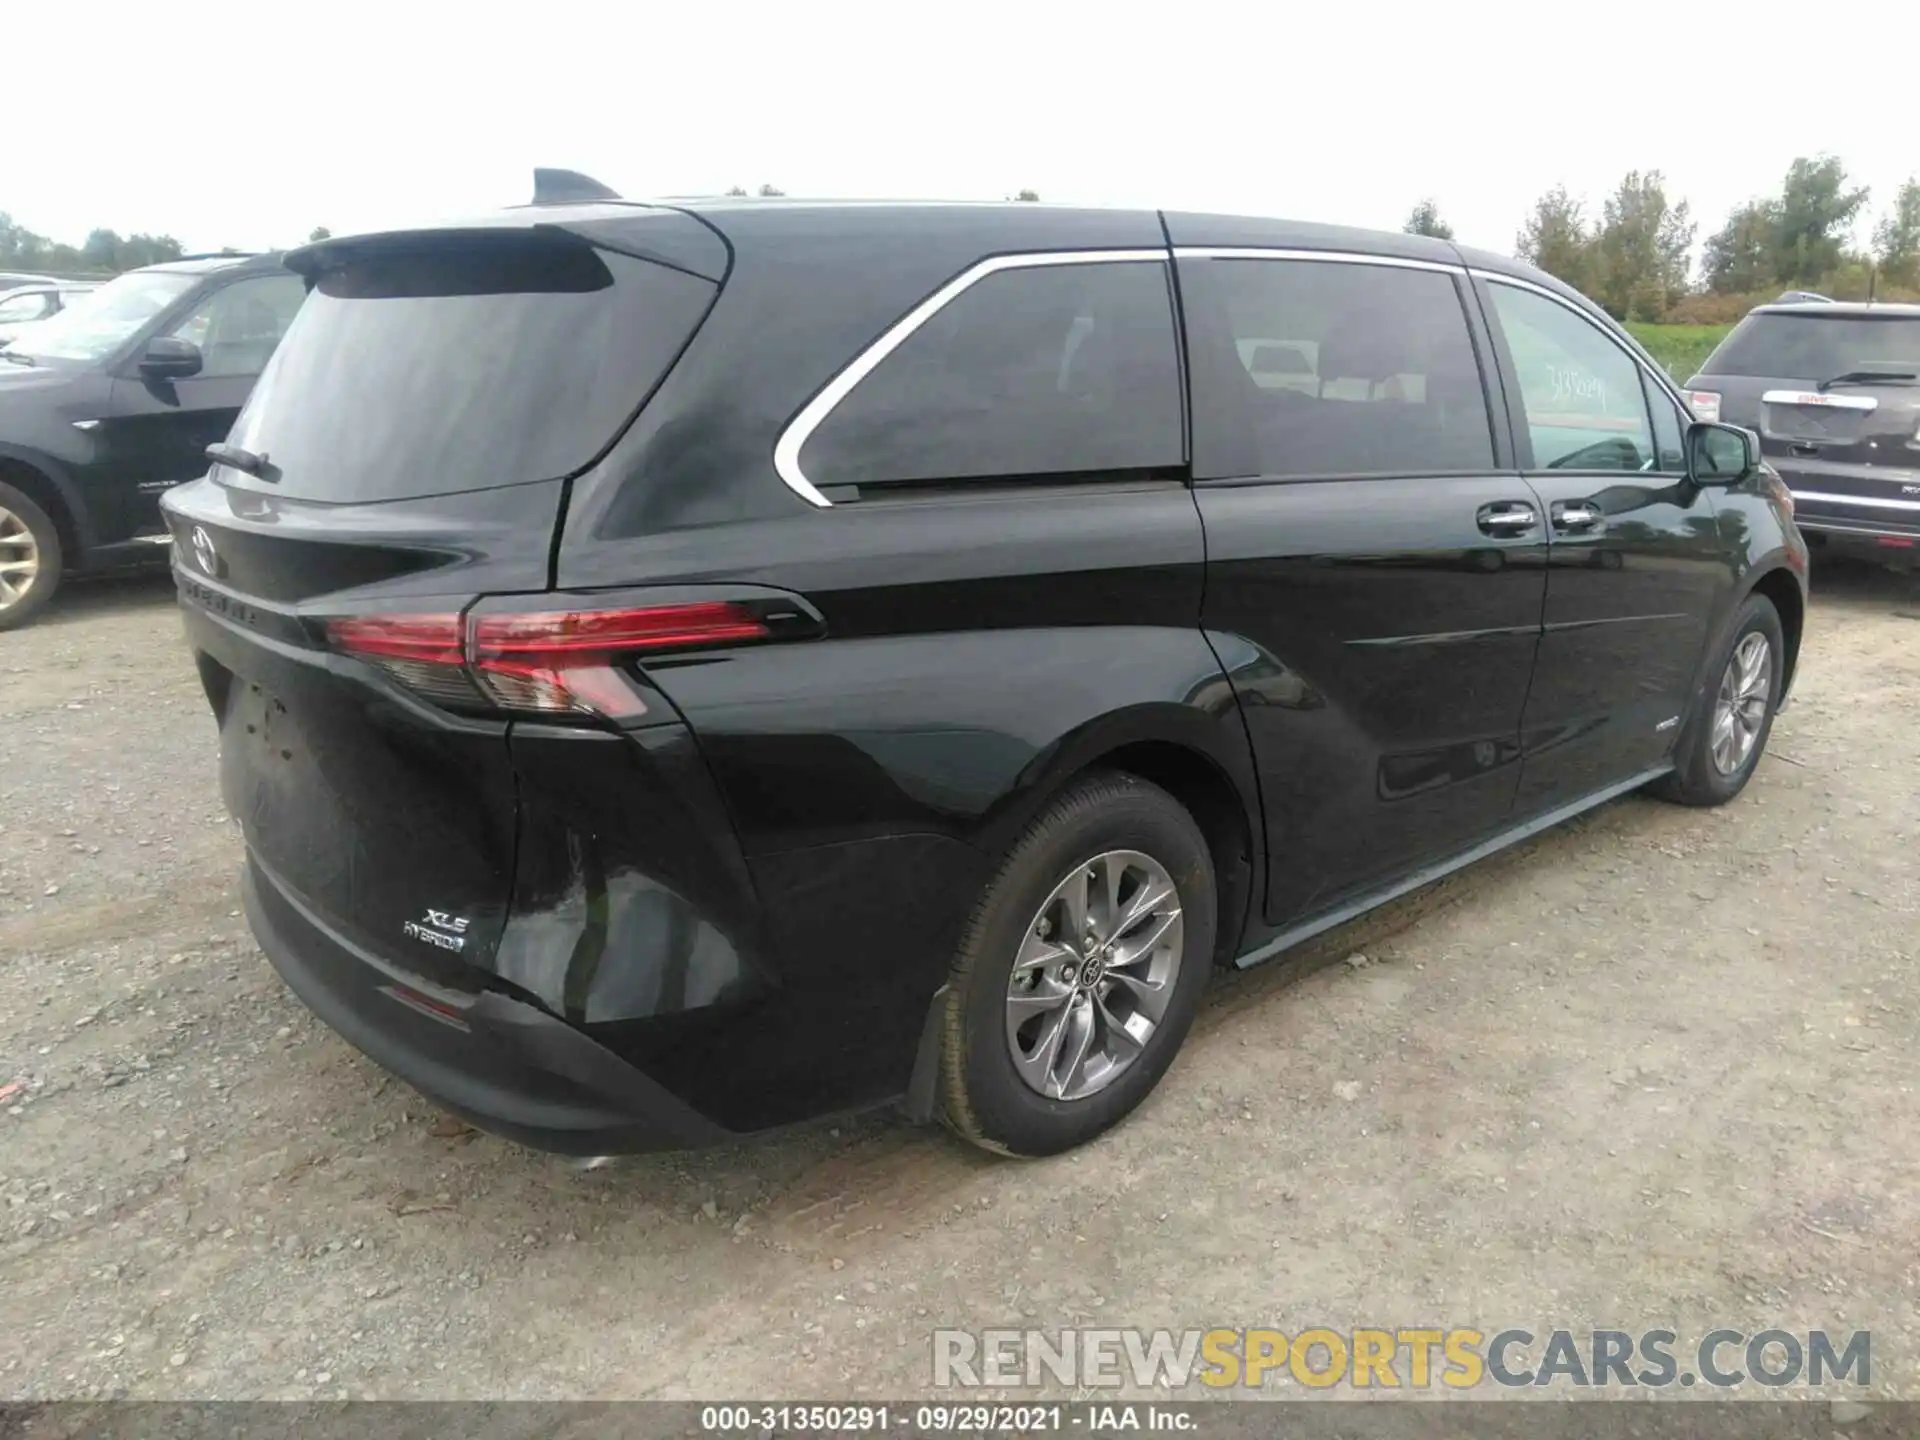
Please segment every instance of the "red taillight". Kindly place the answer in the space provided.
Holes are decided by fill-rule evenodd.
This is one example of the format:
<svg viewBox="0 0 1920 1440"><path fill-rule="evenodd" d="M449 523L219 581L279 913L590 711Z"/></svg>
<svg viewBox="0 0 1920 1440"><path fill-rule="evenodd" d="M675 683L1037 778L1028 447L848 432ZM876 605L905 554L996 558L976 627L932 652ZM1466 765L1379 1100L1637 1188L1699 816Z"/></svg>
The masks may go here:
<svg viewBox="0 0 1920 1440"><path fill-rule="evenodd" d="M621 654L694 647L764 638L768 628L749 608L730 602L700 602L640 609L473 615L468 636L468 658L476 677L503 708L543 712L584 710L614 718L634 718L645 713L645 702L609 662Z"/></svg>
<svg viewBox="0 0 1920 1440"><path fill-rule="evenodd" d="M429 614L360 616L330 620L327 635L335 649L370 661L407 688L435 702L469 709L485 703L464 669L461 617L453 612Z"/></svg>
<svg viewBox="0 0 1920 1440"><path fill-rule="evenodd" d="M338 619L328 622L329 639L338 648L369 658L406 660L425 663L462 665L463 660L460 617L456 614L427 614L421 615L369 616Z"/></svg>
<svg viewBox="0 0 1920 1440"><path fill-rule="evenodd" d="M549 714L590 713L622 720L646 714L644 699L611 662L623 655L689 648L767 638L769 627L751 608L734 602L698 602L646 608L471 614L463 626L460 616L445 614L356 617L328 621L327 634L334 648L376 663L408 687L439 701L470 704L483 700L506 710Z"/></svg>

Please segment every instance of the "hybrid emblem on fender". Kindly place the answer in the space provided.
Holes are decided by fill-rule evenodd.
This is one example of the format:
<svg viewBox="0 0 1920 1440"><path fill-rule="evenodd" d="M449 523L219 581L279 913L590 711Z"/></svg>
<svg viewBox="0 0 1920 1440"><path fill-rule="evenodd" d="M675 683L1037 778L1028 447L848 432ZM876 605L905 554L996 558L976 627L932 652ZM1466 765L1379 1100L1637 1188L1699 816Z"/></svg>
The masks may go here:
<svg viewBox="0 0 1920 1440"><path fill-rule="evenodd" d="M203 526L195 526L191 534L191 545L196 562L209 577L217 574L218 555L211 537Z"/></svg>

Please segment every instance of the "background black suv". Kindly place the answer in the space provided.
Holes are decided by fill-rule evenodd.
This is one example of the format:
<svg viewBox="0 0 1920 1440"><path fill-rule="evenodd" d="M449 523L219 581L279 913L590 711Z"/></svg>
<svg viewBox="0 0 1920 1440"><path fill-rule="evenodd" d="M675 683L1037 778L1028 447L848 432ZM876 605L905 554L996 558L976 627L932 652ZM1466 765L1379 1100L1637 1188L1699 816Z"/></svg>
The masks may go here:
<svg viewBox="0 0 1920 1440"><path fill-rule="evenodd" d="M1811 297L1808 301L1761 306L1749 314L1712 353L1687 387L1696 414L1756 430L1770 466L1780 473L1794 495L1798 524L1817 544L1862 551L1909 566L1920 559L1920 372L1920 305L1838 303Z"/></svg>
<svg viewBox="0 0 1920 1440"><path fill-rule="evenodd" d="M162 490L206 473L205 446L224 437L306 291L275 257L222 256L173 261L123 274L95 290L86 304L25 329L0 355L0 630L24 623L51 598L64 572L162 560L167 537L158 510Z"/></svg>
<svg viewBox="0 0 1920 1440"><path fill-rule="evenodd" d="M463 226L335 239L288 256L314 288L209 476L166 496L188 633L220 732L224 798L245 829L250 923L288 984L347 1038L453 1109L529 1143L586 1152L699 1142L901 1094L984 1145L1030 1155L1084 1141L1138 1104L1174 1057L1213 966L1250 963L1606 798L1651 782L1691 804L1728 800L1751 774L1795 664L1807 557L1750 433L1693 423L1662 371L1586 300L1523 264L1427 238L1215 216L1001 206L627 205L605 201L528 208Z"/></svg>

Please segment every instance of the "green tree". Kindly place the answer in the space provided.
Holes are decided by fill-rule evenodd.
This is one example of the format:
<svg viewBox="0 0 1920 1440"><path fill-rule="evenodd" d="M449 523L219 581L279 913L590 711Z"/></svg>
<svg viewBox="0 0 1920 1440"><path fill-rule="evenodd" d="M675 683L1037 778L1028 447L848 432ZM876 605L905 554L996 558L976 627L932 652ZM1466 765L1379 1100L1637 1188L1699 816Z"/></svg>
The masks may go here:
<svg viewBox="0 0 1920 1440"><path fill-rule="evenodd" d="M749 192L742 186L734 185L724 192L727 197L747 197Z"/></svg>
<svg viewBox="0 0 1920 1440"><path fill-rule="evenodd" d="M175 238L141 233L123 238L110 229L93 229L81 247L54 242L18 224L6 212L0 212L0 267L63 272L114 273L179 257L183 249Z"/></svg>
<svg viewBox="0 0 1920 1440"><path fill-rule="evenodd" d="M1623 320L1658 321L1687 288L1690 251L1696 229L1687 203L1669 204L1660 171L1628 173L1604 203L1600 225L1592 241L1590 275L1594 295L1610 313Z"/></svg>
<svg viewBox="0 0 1920 1440"><path fill-rule="evenodd" d="M1436 203L1430 198L1419 201L1412 209L1403 227L1404 233L1434 237L1444 240L1452 240L1454 236L1453 228L1441 218Z"/></svg>
<svg viewBox="0 0 1920 1440"><path fill-rule="evenodd" d="M124 268L117 263L123 243L116 231L108 229L91 230L81 248L81 257L86 267L93 270L112 271Z"/></svg>
<svg viewBox="0 0 1920 1440"><path fill-rule="evenodd" d="M1874 232L1874 252L1883 274L1897 283L1908 285L1920 284L1920 178L1910 178L1897 191L1892 209L1880 222Z"/></svg>
<svg viewBox="0 0 1920 1440"><path fill-rule="evenodd" d="M1038 192L1031 189L1021 189L1011 198L1016 202L1038 202L1040 198Z"/></svg>
<svg viewBox="0 0 1920 1440"><path fill-rule="evenodd" d="M1845 168L1836 157L1824 156L1815 159L1795 158L1784 181L1782 193L1774 208L1771 241L1775 282L1814 286L1841 264L1850 230L1870 196L1867 187L1849 188Z"/></svg>
<svg viewBox="0 0 1920 1440"><path fill-rule="evenodd" d="M1721 228L1705 241L1703 259L1704 278L1709 291L1724 294L1749 294L1769 286L1774 282L1774 234L1776 222L1776 201L1754 200L1735 208Z"/></svg>
<svg viewBox="0 0 1920 1440"><path fill-rule="evenodd" d="M1593 239L1585 220L1581 202L1570 197L1563 186L1556 186L1537 200L1516 239L1516 253L1522 258L1577 289L1587 290L1593 266Z"/></svg>
<svg viewBox="0 0 1920 1440"><path fill-rule="evenodd" d="M317 243L332 238L332 232L328 227L321 225L313 228L307 237L308 243Z"/></svg>
<svg viewBox="0 0 1920 1440"><path fill-rule="evenodd" d="M785 196L785 191L769 183L763 183L759 188L758 192L759 196L769 198Z"/></svg>
<svg viewBox="0 0 1920 1440"><path fill-rule="evenodd" d="M177 240L170 236L157 236L141 233L122 239L116 247L112 268L118 272L180 258L184 249Z"/></svg>
<svg viewBox="0 0 1920 1440"><path fill-rule="evenodd" d="M42 263L49 247L45 238L18 224L5 212L0 212L0 262L12 267L27 269L42 268Z"/></svg>

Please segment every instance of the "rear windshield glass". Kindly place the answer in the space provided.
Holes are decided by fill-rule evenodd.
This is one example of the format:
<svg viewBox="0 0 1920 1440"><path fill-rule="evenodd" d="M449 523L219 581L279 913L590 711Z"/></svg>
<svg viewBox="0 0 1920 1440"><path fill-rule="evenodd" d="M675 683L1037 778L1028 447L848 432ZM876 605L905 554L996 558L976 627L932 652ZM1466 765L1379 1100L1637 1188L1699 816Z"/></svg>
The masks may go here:
<svg viewBox="0 0 1920 1440"><path fill-rule="evenodd" d="M230 484L334 502L368 502L475 490L565 476L593 461L632 416L701 320L715 290L711 281L557 236L467 238L432 248L375 253L323 270L237 421L231 442L267 457L277 475L271 484L228 469L221 477Z"/></svg>
<svg viewBox="0 0 1920 1440"><path fill-rule="evenodd" d="M1708 360L1703 373L1709 374L1821 381L1864 369L1920 370L1920 316L1876 317L1762 313L1745 318Z"/></svg>

